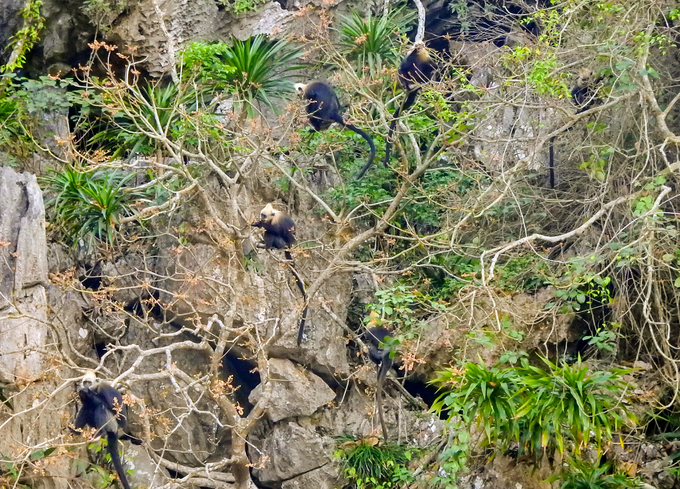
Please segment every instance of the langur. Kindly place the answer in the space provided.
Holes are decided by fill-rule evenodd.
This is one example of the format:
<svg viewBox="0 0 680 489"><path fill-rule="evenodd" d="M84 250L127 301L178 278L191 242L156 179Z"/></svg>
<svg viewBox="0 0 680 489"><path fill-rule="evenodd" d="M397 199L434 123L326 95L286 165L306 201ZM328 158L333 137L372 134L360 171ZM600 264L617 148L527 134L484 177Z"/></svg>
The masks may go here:
<svg viewBox="0 0 680 489"><path fill-rule="evenodd" d="M367 343L370 359L378 366L376 396L376 404L383 433L383 436L387 441L388 435L384 418L382 402L383 386L387 374L394 364L392 352L392 348L385 345L385 339L391 336L391 332L385 328L379 327L368 329L364 334L363 338Z"/></svg>
<svg viewBox="0 0 680 489"><path fill-rule="evenodd" d="M297 341L297 345L300 346L303 336L308 306L307 301L307 297L303 282L296 270L290 248L296 242L295 235L295 225L291 218L283 212L274 209L270 202L260 211L260 219L251 225L255 227L260 227L265 229L263 240L257 246L258 248L271 249L283 249L298 287L302 293L305 305L300 323Z"/></svg>
<svg viewBox="0 0 680 489"><path fill-rule="evenodd" d="M127 408L119 391L109 384L98 379L93 371L87 371L81 382L78 392L82 405L75 421L75 430L82 430L86 425L96 430L96 436L107 435L107 449L122 485L126 489L130 489L118 451L118 440L128 440L136 444L141 444L141 440L125 432L127 425ZM118 436L119 429L124 433Z"/></svg>
<svg viewBox="0 0 680 489"><path fill-rule="evenodd" d="M372 138L366 133L360 129L352 125L345 122L341 113L341 107L337 96L334 90L329 84L318 80L305 84L299 83L295 85L296 92L307 101L307 105L306 109L310 123L315 131L318 132L326 129L334 122L362 136L367 142L370 148L370 155L368 161L358 175L357 180L361 178L367 170L372 165L375 155L375 147Z"/></svg>
<svg viewBox="0 0 680 489"><path fill-rule="evenodd" d="M404 101L399 108L395 110L386 141L384 165L388 167L391 145L390 141L397 125L400 114L409 109L414 103L422 85L430 81L434 72L434 67L432 59L429 54L426 47L422 44L416 44L412 51L404 58L398 70L398 80L400 85L406 92L406 96Z"/></svg>
<svg viewBox="0 0 680 489"><path fill-rule="evenodd" d="M572 103L578 108L575 114L579 114L588 110L601 101L598 95L602 83L606 78L602 76L595 76L593 72L588 68L584 68L579 71L576 82L570 93Z"/></svg>

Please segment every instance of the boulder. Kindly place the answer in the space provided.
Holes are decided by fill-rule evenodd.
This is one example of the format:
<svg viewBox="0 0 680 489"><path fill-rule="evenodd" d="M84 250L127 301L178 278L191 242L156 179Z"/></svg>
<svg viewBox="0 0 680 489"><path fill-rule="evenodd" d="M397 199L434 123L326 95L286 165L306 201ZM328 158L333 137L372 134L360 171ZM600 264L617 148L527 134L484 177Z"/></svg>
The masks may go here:
<svg viewBox="0 0 680 489"><path fill-rule="evenodd" d="M312 415L319 408L327 404L335 398L335 393L321 378L288 360L282 359L270 359L269 364L270 369L269 374L273 387L270 404L271 407L267 410L268 417L274 422L287 418ZM259 385L250 393L249 400L254 405L261 395L261 386Z"/></svg>
<svg viewBox="0 0 680 489"><path fill-rule="evenodd" d="M282 482L320 468L331 462L335 444L332 438L319 435L311 427L305 428L292 421L275 425L273 429L258 449L251 451L254 465L253 474L259 481L261 485L268 487L279 487Z"/></svg>

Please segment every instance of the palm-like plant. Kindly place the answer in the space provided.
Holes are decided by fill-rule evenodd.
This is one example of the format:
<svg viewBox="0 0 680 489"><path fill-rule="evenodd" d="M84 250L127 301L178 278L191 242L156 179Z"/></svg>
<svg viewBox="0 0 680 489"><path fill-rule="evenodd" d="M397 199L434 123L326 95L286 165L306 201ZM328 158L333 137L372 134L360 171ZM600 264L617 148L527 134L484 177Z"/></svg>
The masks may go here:
<svg viewBox="0 0 680 489"><path fill-rule="evenodd" d="M117 228L120 224L121 217L133 214L130 202L142 197L142 194L126 192L122 188L136 174L132 173L125 176L117 172L101 172L87 173L68 167L58 172L55 172L45 178L49 191L55 196L46 200L46 206L52 213L52 218L68 232L68 240L75 243L82 239L91 246L95 238L114 245Z"/></svg>
<svg viewBox="0 0 680 489"><path fill-rule="evenodd" d="M398 41L400 34L405 32L407 27L416 17L415 12L403 13L402 8L380 17L374 17L369 13L367 19L363 19L358 12L353 12L351 16L343 19L340 28L340 52L352 61L356 70L361 74L367 68L372 77L379 76L385 64L397 65L399 62Z"/></svg>
<svg viewBox="0 0 680 489"><path fill-rule="evenodd" d="M449 369L439 373L439 377L433 380L432 383L447 384L453 383L456 387L451 391L440 395L434 403L432 409L439 414L443 409L449 412L450 419L460 413L464 422L468 424L476 420L484 429L488 440L492 445L505 444L511 441L516 431L515 414L518 403L515 397L516 389L516 375L512 369L501 369L497 367L487 368L480 360L480 364L468 363L463 371Z"/></svg>
<svg viewBox="0 0 680 489"><path fill-rule="evenodd" d="M155 154L161 148L159 138L152 135L170 135L173 124L181 117L182 105L190 111L191 105L195 105L196 93L192 90L181 92L179 87L172 82L164 86L157 84L151 85L132 91L127 91L124 96L117 99L110 109L106 104L103 110L104 121L94 125L95 133L89 140L89 144L109 151L114 159L127 153L149 155Z"/></svg>
<svg viewBox="0 0 680 489"><path fill-rule="evenodd" d="M631 489L640 486L638 480L629 477L621 473L611 473L611 466L609 463L599 464L593 464L587 461L574 459L569 462L570 467L568 471L560 477L563 481L560 489Z"/></svg>
<svg viewBox="0 0 680 489"><path fill-rule="evenodd" d="M390 444L378 445L376 438L369 438L365 440L354 441L349 437L342 445L335 455L340 458L345 476L357 487L365 489L375 489L391 487L399 469L404 467L411 457L411 452L403 445Z"/></svg>
<svg viewBox="0 0 680 489"><path fill-rule="evenodd" d="M262 35L258 35L245 41L233 39L233 46L227 47L221 54L224 63L234 68L230 75L230 82L241 99L252 105L257 101L262 102L274 109L273 99L282 98L293 92L292 72L301 67L292 63L303 54L284 40L269 41Z"/></svg>
<svg viewBox="0 0 680 489"><path fill-rule="evenodd" d="M452 389L441 394L431 408L438 414L447 409L450 422L468 424L475 422L484 429L489 443L501 449L517 442L521 452L538 455L546 451L570 452L577 455L594 438L597 448L601 448L603 440L611 440L614 431L620 428L627 419L634 420L633 416L627 414L620 402L626 385L621 378L628 370L591 371L579 361L573 365L564 364L560 369L544 358L548 369L532 366L524 359L521 367L487 368L483 363L466 365L464 369L445 369L433 382Z"/></svg>
<svg viewBox="0 0 680 489"><path fill-rule="evenodd" d="M613 431L618 429L625 423L626 417L618 398L627 386L620 377L628 371L621 369L590 372L587 366L583 365L580 358L574 365L563 364L560 368L543 358L549 370L524 364L517 372L523 386L517 394L524 400L514 416L525 421L524 430L530 450L536 453L553 439L560 452L564 452L565 437L570 434L574 442L574 453L578 455L583 447L588 443L593 432L597 447L600 449L603 435L610 439Z"/></svg>

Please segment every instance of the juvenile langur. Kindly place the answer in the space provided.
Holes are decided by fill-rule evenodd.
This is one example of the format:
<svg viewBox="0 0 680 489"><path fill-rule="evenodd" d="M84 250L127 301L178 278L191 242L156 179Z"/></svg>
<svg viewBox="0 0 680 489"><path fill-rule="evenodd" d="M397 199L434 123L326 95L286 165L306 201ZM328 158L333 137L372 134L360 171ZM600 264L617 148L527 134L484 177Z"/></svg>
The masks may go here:
<svg viewBox="0 0 680 489"><path fill-rule="evenodd" d="M283 249L298 287L302 293L305 305L300 323L297 341L297 345L300 346L302 340L308 307L306 293L303 282L296 270L290 248L296 242L295 235L295 224L287 214L272 207L270 202L261 210L259 220L253 223L251 226L265 228L263 239L257 246L258 248L271 249Z"/></svg>
<svg viewBox="0 0 680 489"><path fill-rule="evenodd" d="M375 147L372 138L366 133L360 129L352 125L345 122L341 113L341 107L335 91L330 85L322 81L317 80L306 84L299 83L295 85L296 92L307 101L307 105L306 110L310 123L316 132L327 129L334 122L362 136L367 142L370 148L370 155L368 161L358 175L356 179L360 179L372 164L375 156Z"/></svg>
<svg viewBox="0 0 680 489"><path fill-rule="evenodd" d="M126 433L127 423L127 408L119 391L109 384L98 379L93 371L88 371L83 378L79 388L78 394L82 404L75 421L75 430L82 430L86 425L96 430L96 436L107 435L107 449L119 478L125 489L130 489L118 451L118 439L124 439L129 440L136 444L141 444L141 440ZM119 430L123 432L119 437Z"/></svg>
<svg viewBox="0 0 680 489"><path fill-rule="evenodd" d="M386 346L385 341L391 334L390 330L380 327L368 329L364 334L363 338L367 343L370 359L378 366L376 396L376 404L383 433L383 437L387 440L388 434L384 419L382 398L383 392L383 385L387 374L394 364L392 353L392 348Z"/></svg>
<svg viewBox="0 0 680 489"><path fill-rule="evenodd" d="M570 93L572 102L577 108L576 115L588 110L601 101L599 94L602 83L605 77L601 76L597 76L588 68L580 69L575 84Z"/></svg>
<svg viewBox="0 0 680 489"><path fill-rule="evenodd" d="M384 165L387 166L389 162L391 146L391 139L395 130L400 114L407 110L414 104L421 86L430 81L434 72L434 68L433 61L428 52L426 47L422 44L416 44L412 51L403 59L398 71L398 80L400 85L406 92L406 96L400 107L395 110L386 141Z"/></svg>

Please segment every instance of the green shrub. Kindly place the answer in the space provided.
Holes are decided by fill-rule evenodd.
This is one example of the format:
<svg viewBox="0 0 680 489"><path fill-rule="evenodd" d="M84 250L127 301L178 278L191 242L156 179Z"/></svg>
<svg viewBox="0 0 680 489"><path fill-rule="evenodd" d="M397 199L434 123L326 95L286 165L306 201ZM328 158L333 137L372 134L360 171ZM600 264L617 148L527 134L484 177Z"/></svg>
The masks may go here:
<svg viewBox="0 0 680 489"><path fill-rule="evenodd" d="M196 96L193 90L180 94L180 88L172 82L164 86L158 85L150 85L115 100L102 99L106 105L103 111L105 117L93 126L95 130L88 142L91 148L101 148L107 151L113 159L129 154L154 155L160 149L162 144L154 134L162 134L171 135L172 126L180 119L182 112L181 107L194 103Z"/></svg>
<svg viewBox="0 0 680 489"><path fill-rule="evenodd" d="M396 65L400 63L401 56L398 49L399 33L406 33L407 27L416 19L416 13L412 11L404 14L402 8L390 13L375 18L369 11L367 19L363 19L359 13L354 11L350 17L345 17L340 24L340 52L353 62L355 69L362 74L366 68L373 77L379 76L382 72L383 67L387 64Z"/></svg>
<svg viewBox="0 0 680 489"><path fill-rule="evenodd" d="M222 54L231 47L224 43L215 43L209 44L198 42L191 42L181 53L182 76L183 80L189 81L195 79L200 83L214 86L218 89L224 89L231 79L236 67L226 64L222 58Z"/></svg>
<svg viewBox="0 0 680 489"><path fill-rule="evenodd" d="M200 43L193 43L183 52L183 64L188 73L195 73L200 81L226 88L238 94L240 100L251 105L258 101L274 108L273 99L284 98L293 91L292 72L300 68L294 61L301 56L301 51L282 40L269 40L262 34L244 41L233 38L231 46L225 43L217 43L208 45ZM252 115L252 106L247 110Z"/></svg>
<svg viewBox="0 0 680 489"><path fill-rule="evenodd" d="M266 3L266 0L217 0L217 3L224 8L225 11L235 13L236 15L250 11L256 11L262 4Z"/></svg>
<svg viewBox="0 0 680 489"><path fill-rule="evenodd" d="M598 464L594 464L584 460L573 459L569 461L569 468L560 475L551 479L555 480L558 479L562 480L561 489L630 489L641 486L638 479L630 478L626 474L619 472L612 473L611 467L611 463Z"/></svg>
<svg viewBox="0 0 680 489"><path fill-rule="evenodd" d="M65 90L66 83L44 77L37 79L29 79L17 77L14 73L0 75L0 149L15 157L24 158L36 147L31 136L37 122L38 116L46 112L59 111L66 114L76 97Z"/></svg>
<svg viewBox="0 0 680 489"><path fill-rule="evenodd" d="M121 218L133 215L132 204L145 196L135 192L126 192L125 185L135 174L124 175L119 172L102 171L92 172L84 172L69 167L44 177L48 193L55 195L46 200L45 204L51 218L57 226L64 229L65 241L75 244L82 240L91 247L96 239L111 245L115 244Z"/></svg>
<svg viewBox="0 0 680 489"><path fill-rule="evenodd" d="M506 445L508 440L517 438L517 424L514 416L518 406L518 401L516 397L518 381L516 372L514 368L508 368L502 369L495 366L489 369L480 360L480 364L470 363L466 365L464 373L457 369L449 369L442 371L433 383L456 386L452 390L440 396L431 408L440 414L444 410L449 411L449 421L460 413L464 423L469 426L474 422L484 429L488 441L493 445Z"/></svg>
<svg viewBox="0 0 680 489"><path fill-rule="evenodd" d="M538 455L545 450L578 454L593 441L598 451L627 420L634 420L633 416L628 414L620 402L627 386L621 378L628 370L591 371L578 360L575 364L558 367L544 358L547 369L530 365L526 358L521 358L521 366L487 368L482 364L468 363L464 369L445 369L432 381L445 390L434 403L432 409L439 414L448 410L450 423L468 427L474 423L484 429L487 443L497 449L504 449L515 443L519 444L520 452Z"/></svg>
<svg viewBox="0 0 680 489"><path fill-rule="evenodd" d="M400 482L411 482L411 475L405 465L411 460L412 452L405 446L393 444L377 445L377 438L370 438L356 442L350 438L346 438L339 449L335 452L335 456L340 459L344 475L350 482L352 487L359 489L384 489L401 486Z"/></svg>
<svg viewBox="0 0 680 489"><path fill-rule="evenodd" d="M12 147L17 148L17 142L25 143L26 135L21 123L23 109L20 103L8 93L0 95L0 149L10 152ZM24 146L24 143L19 146Z"/></svg>
<svg viewBox="0 0 680 489"><path fill-rule="evenodd" d="M402 332L407 332L419 325L423 315L442 310L446 308L445 304L429 295L407 284L399 283L390 288L376 291L377 302L367 305L372 314L365 320L372 322L368 327L377 326L398 327Z"/></svg>

